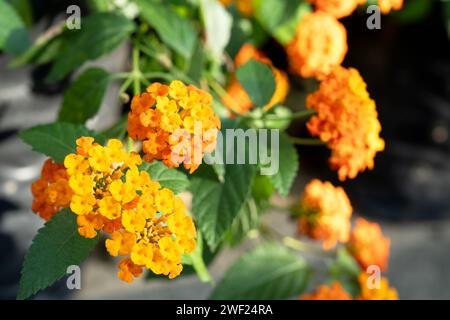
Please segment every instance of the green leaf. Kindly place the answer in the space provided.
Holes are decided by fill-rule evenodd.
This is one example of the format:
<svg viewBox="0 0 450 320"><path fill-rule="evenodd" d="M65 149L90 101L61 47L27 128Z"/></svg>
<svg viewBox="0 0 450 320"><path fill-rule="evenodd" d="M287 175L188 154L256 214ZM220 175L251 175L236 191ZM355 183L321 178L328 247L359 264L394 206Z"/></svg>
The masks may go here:
<svg viewBox="0 0 450 320"><path fill-rule="evenodd" d="M74 265L78 265L88 257L98 242L98 237L93 239L88 239L79 235L77 228L76 215L72 213L67 208L58 213L40 229L27 253L22 267L19 291L17 297L19 299L25 299L33 295L42 289L46 288L65 275L69 266Z"/></svg>
<svg viewBox="0 0 450 320"><path fill-rule="evenodd" d="M21 18L23 22L24 22L26 26L31 26L33 22L33 9L31 4L29 0L10 0L10 4L14 7L16 11Z"/></svg>
<svg viewBox="0 0 450 320"><path fill-rule="evenodd" d="M197 38L197 33L190 21L177 14L177 12L162 4L153 2L146 0L139 0L137 1L142 18L151 26L155 29L158 35L162 40L165 43L179 54L188 59L191 57L195 49Z"/></svg>
<svg viewBox="0 0 450 320"><path fill-rule="evenodd" d="M262 245L251 251L243 256L230 267L221 281L215 288L211 296L212 299L236 300L241 299L285 299L294 297L302 293L306 288L310 275L310 270L305 260L301 258L281 245L271 243Z"/></svg>
<svg viewBox="0 0 450 320"><path fill-rule="evenodd" d="M277 39L281 44L285 45L291 41L295 34L296 28L299 22L305 14L311 11L311 6L307 3L301 0L254 0L255 19L261 24L265 30Z"/></svg>
<svg viewBox="0 0 450 320"><path fill-rule="evenodd" d="M226 235L226 243L232 246L238 245L246 238L250 231L258 228L260 223L260 216L261 212L259 208L255 199L250 197L245 203L234 220L232 225Z"/></svg>
<svg viewBox="0 0 450 320"><path fill-rule="evenodd" d="M236 73L238 80L248 94L255 106L262 109L271 99L275 90L275 80L273 72L269 66L256 60L251 60L239 68Z"/></svg>
<svg viewBox="0 0 450 320"><path fill-rule="evenodd" d="M189 185L189 181L185 174L173 168L166 167L163 163L158 161L155 161L151 163L144 162L140 167L140 171L141 170L147 171L150 175L151 179L157 181L164 187L171 189L175 193L179 193L185 191Z"/></svg>
<svg viewBox="0 0 450 320"><path fill-rule="evenodd" d="M101 144L105 142L103 137L99 134L86 128L86 126L60 122L54 122L56 123L40 125L24 130L19 133L19 136L23 141L31 146L33 150L44 154L52 158L59 163L63 163L64 159L67 154L76 152L76 139L82 136L87 136L94 137L96 141Z"/></svg>
<svg viewBox="0 0 450 320"><path fill-rule="evenodd" d="M82 25L80 30L66 30L63 46L60 51L48 77L48 81L58 81L65 77L69 72L83 64L84 62L98 58L110 52L116 48L126 39L127 39L135 27L134 23L122 15L108 12L98 12L82 19Z"/></svg>
<svg viewBox="0 0 450 320"><path fill-rule="evenodd" d="M216 0L200 0L200 6L203 22L205 26L206 37L206 41L205 45L208 51L214 60L221 62L223 59L223 54L224 50L227 46L230 39L233 21L231 16L224 7L223 5Z"/></svg>
<svg viewBox="0 0 450 320"><path fill-rule="evenodd" d="M359 296L360 287L358 281L358 276L362 270L356 261L350 254L346 248L341 247L337 251L336 256L336 260L332 262L329 266L330 273L331 277L330 282L335 280L340 282L347 291L354 296Z"/></svg>
<svg viewBox="0 0 450 320"><path fill-rule="evenodd" d="M296 149L286 134L280 132L279 149L279 169L277 173L268 177L270 178L275 188L276 188L280 195L284 197L288 195L297 174L298 169L299 165L298 154Z"/></svg>
<svg viewBox="0 0 450 320"><path fill-rule="evenodd" d="M192 211L200 230L201 230L206 241L212 250L218 246L233 223L234 219L238 215L246 200L250 192L252 180L255 173L256 167L252 165L244 164L231 164L225 166L224 182L217 181L216 175L210 167L204 170L209 170L209 173L201 175L200 172L193 176L190 189L193 194Z"/></svg>
<svg viewBox="0 0 450 320"><path fill-rule="evenodd" d="M24 24L21 18L14 9L11 5L4 0L0 0L0 50L3 49L9 53L15 54L19 54L26 50L29 44L29 40L27 34Z"/></svg>
<svg viewBox="0 0 450 320"><path fill-rule="evenodd" d="M83 124L97 113L100 107L110 79L109 73L100 68L91 68L86 70L81 74L78 77L65 92L61 108L58 117L58 121L75 123L79 123Z"/></svg>
<svg viewBox="0 0 450 320"><path fill-rule="evenodd" d="M191 58L188 71L187 70L187 75L188 77L196 82L200 82L200 81L202 77L202 73L205 68L206 59L203 47L201 44L197 44L195 49L194 54Z"/></svg>

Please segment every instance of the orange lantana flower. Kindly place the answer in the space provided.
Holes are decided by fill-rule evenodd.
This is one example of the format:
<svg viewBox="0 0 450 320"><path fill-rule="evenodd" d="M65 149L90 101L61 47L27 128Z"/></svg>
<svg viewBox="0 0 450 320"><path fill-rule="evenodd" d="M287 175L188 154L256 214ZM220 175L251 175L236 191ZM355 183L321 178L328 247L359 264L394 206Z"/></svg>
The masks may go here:
<svg viewBox="0 0 450 320"><path fill-rule="evenodd" d="M333 281L332 286L321 285L312 293L303 295L298 298L301 300L353 300L352 296L346 291L338 281Z"/></svg>
<svg viewBox="0 0 450 320"><path fill-rule="evenodd" d="M223 5L228 6L234 4L238 10L243 16L247 17L251 17L254 13L253 0L220 0L220 1Z"/></svg>
<svg viewBox="0 0 450 320"><path fill-rule="evenodd" d="M378 6L379 6L382 13L385 14L389 13L392 10L400 10L403 6L403 0L378 0Z"/></svg>
<svg viewBox="0 0 450 320"><path fill-rule="evenodd" d="M297 28L295 37L290 44L288 44L286 49L290 66L292 71L304 77L316 77L320 78L330 73L336 67L342 63L347 52L347 34L344 27L336 18L329 14L324 12L319 11L307 15L301 20Z"/></svg>
<svg viewBox="0 0 450 320"><path fill-rule="evenodd" d="M301 234L305 234L316 240L323 240L323 248L328 249L334 247L338 241L343 242L347 242L349 238L350 226L350 220L352 213L352 207L348 198L344 190L340 187L335 187L329 182L321 182L320 180L314 179L306 186L300 202L300 210L301 214L298 223L298 230Z"/></svg>
<svg viewBox="0 0 450 320"><path fill-rule="evenodd" d="M383 236L380 226L376 223L372 223L362 218L357 218L355 226L351 233L349 245L350 251L355 258L364 270L371 265L376 265L383 271L387 271L390 245L390 240Z"/></svg>
<svg viewBox="0 0 450 320"><path fill-rule="evenodd" d="M251 44L244 44L234 59L235 67L237 68L249 61L254 59L270 66L274 75L276 85L274 93L271 100L263 109L267 111L276 104L284 102L289 91L289 81L287 75L282 71L273 66L271 60ZM230 109L239 114L245 114L253 108L253 103L248 95L235 76L233 75L229 84L226 90L228 94L223 98L223 103Z"/></svg>
<svg viewBox="0 0 450 320"><path fill-rule="evenodd" d="M169 167L177 167L181 164L192 173L197 169L202 162L203 154L207 152L211 153L216 148L216 137L221 125L220 120L211 108L212 98L210 94L199 89L192 85L186 86L180 81L172 81L169 86L158 83L151 84L144 93L134 96L131 105L131 111L128 116L128 133L134 140L143 140L144 161L162 160Z"/></svg>
<svg viewBox="0 0 450 320"><path fill-rule="evenodd" d="M360 295L357 299L364 300L397 300L399 299L397 291L395 288L389 287L389 283L388 278L382 277L377 284L377 280L370 275L365 272L361 272L358 278L359 282L361 291Z"/></svg>
<svg viewBox="0 0 450 320"><path fill-rule="evenodd" d="M339 19L348 16L352 14L358 6L367 2L367 0L309 0L309 2L315 5L316 10L326 12L330 14Z"/></svg>
<svg viewBox="0 0 450 320"><path fill-rule="evenodd" d="M61 209L69 206L72 196L72 192L69 186L67 173L63 164L56 163L51 159L47 159L42 168L40 179L36 181L31 185L31 189L33 197L32 210L45 220L48 220Z"/></svg>
<svg viewBox="0 0 450 320"><path fill-rule="evenodd" d="M332 152L329 162L332 168L337 170L339 179L354 178L358 173L367 169L372 169L374 165L374 158L377 152L384 150L384 142L379 135L381 128L378 118L375 102L370 98L364 81L357 70L352 68L347 69L342 67L338 67L322 81L318 90L307 97L307 108L313 109L318 113L309 120L307 127L312 135L318 137L328 145Z"/></svg>

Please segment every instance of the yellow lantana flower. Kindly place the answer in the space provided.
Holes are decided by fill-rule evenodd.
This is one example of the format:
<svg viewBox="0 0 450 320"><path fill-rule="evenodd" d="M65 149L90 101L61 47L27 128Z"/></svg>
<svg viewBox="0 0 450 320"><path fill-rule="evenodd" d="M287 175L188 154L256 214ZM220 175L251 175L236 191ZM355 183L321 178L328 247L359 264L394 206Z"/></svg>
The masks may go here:
<svg viewBox="0 0 450 320"><path fill-rule="evenodd" d="M103 230L113 236L105 242L107 251L113 256L126 256L119 264L118 278L128 282L141 274L144 267L158 274L163 274L173 278L179 275L182 270L181 255L194 251L196 244L196 231L191 217L186 214L187 210L182 200L170 190L162 187L158 182L152 180L146 171L140 171L138 166L142 161L139 154L126 152L119 140L112 139L104 146L98 144L88 137L83 137L77 140L77 154L69 154L64 161L68 178L68 183L73 194L70 204L71 209L77 216L78 231L83 237L94 238L99 230ZM174 95L183 94L183 87L175 85L172 89Z"/></svg>

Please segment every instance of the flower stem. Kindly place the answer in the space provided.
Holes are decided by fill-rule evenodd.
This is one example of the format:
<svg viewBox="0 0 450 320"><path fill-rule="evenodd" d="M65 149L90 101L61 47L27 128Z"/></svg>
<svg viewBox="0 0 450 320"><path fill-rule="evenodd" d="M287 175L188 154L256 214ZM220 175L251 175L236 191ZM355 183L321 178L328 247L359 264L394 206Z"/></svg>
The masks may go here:
<svg viewBox="0 0 450 320"><path fill-rule="evenodd" d="M285 117L281 117L273 114L268 114L264 115L264 118L267 120L293 120L307 118L315 114L315 110L305 110L301 111L295 112L290 115Z"/></svg>
<svg viewBox="0 0 450 320"><path fill-rule="evenodd" d="M139 49L136 45L133 49L132 56L132 64L133 70L132 68L133 82L133 87L134 95L140 94L141 90L141 79L142 75L140 70L139 67Z"/></svg>
<svg viewBox="0 0 450 320"><path fill-rule="evenodd" d="M325 143L319 139L311 138L306 138L290 137L291 141L295 144L299 145L316 146L321 146L325 145Z"/></svg>

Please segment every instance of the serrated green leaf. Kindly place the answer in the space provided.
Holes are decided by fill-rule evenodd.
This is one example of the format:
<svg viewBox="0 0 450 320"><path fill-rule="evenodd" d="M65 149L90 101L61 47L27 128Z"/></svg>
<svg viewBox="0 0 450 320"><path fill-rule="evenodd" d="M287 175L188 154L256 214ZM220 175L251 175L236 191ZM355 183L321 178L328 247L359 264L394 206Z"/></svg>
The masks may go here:
<svg viewBox="0 0 450 320"><path fill-rule="evenodd" d="M189 184L189 180L185 174L173 168L166 167L163 163L158 161L155 161L151 163L144 162L140 167L140 171L141 170L147 171L150 175L151 179L157 181L164 187L171 189L175 193L179 193L184 191L188 188Z"/></svg>
<svg viewBox="0 0 450 320"><path fill-rule="evenodd" d="M273 175L268 176L279 193L280 195L284 197L288 195L297 174L299 163L297 150L290 140L288 136L284 133L280 133L279 148L279 169L277 173Z"/></svg>
<svg viewBox="0 0 450 320"><path fill-rule="evenodd" d="M192 211L198 226L203 233L203 235L210 248L213 250L218 246L233 223L234 219L238 215L246 200L250 192L252 180L256 170L256 166L245 164L231 164L225 166L225 173L223 183L218 181L215 174L211 168L207 168L211 173L200 176L199 173L192 178L190 190L193 194Z"/></svg>
<svg viewBox="0 0 450 320"><path fill-rule="evenodd" d="M197 42L197 33L190 21L182 17L175 11L162 4L144 0L138 0L137 2L140 9L141 16L147 23L155 29L158 35L162 40L165 43L179 54L188 60L192 56Z"/></svg>
<svg viewBox="0 0 450 320"><path fill-rule="evenodd" d="M19 134L19 136L23 141L31 146L33 150L44 154L52 158L58 163L63 163L64 159L67 154L76 152L76 139L82 136L87 136L94 137L97 143L103 144L105 140L103 136L81 125L59 122L54 122L56 123L40 125L28 129L22 130Z"/></svg>
<svg viewBox="0 0 450 320"><path fill-rule="evenodd" d="M81 29L67 30L64 34L64 42L48 77L48 81L58 81L65 77L69 72L83 64L84 62L98 58L110 52L117 47L126 39L127 39L135 27L134 23L122 15L109 12L99 12L83 18Z"/></svg>
<svg viewBox="0 0 450 320"><path fill-rule="evenodd" d="M285 299L294 297L302 293L306 288L310 275L310 270L305 260L301 258L281 245L271 243L262 245L247 253L231 266L221 281L215 288L211 296L212 299L236 300L241 299Z"/></svg>
<svg viewBox="0 0 450 320"><path fill-rule="evenodd" d="M238 141L238 136L229 135L228 133L236 134L238 130L246 129L234 120L228 119L222 121L222 135L227 138L223 140L223 145L219 142L214 155L220 158L229 164L219 165L216 169L212 166L202 166L192 176L190 189L193 195L192 206L192 211L196 221L197 225L202 232L204 238L209 247L214 251L224 238L250 195L254 176L256 173L257 166L253 164L249 164L248 158L249 143L248 138ZM237 164L237 157L243 152L246 160L246 164ZM238 150L238 143L242 149ZM229 139L233 137L233 142ZM234 159L230 156L234 154Z"/></svg>
<svg viewBox="0 0 450 320"><path fill-rule="evenodd" d="M239 68L236 73L237 78L249 96L256 107L261 108L265 106L271 99L275 90L275 80L273 72L269 66L256 60L250 60Z"/></svg>
<svg viewBox="0 0 450 320"><path fill-rule="evenodd" d="M89 68L79 75L77 79L75 79L65 93L60 111L58 117L58 121L65 122L78 123L83 124L97 113L100 107L110 79L109 73L100 68Z"/></svg>
<svg viewBox="0 0 450 320"><path fill-rule="evenodd" d="M24 24L21 18L14 9L11 5L4 0L0 0L0 50L3 49L9 53L15 54L19 54L26 50L29 44L29 40L27 34Z"/></svg>
<svg viewBox="0 0 450 320"><path fill-rule="evenodd" d="M27 253L22 267L20 283L17 299L26 299L43 289L49 286L65 275L69 266L74 265L78 265L88 257L98 242L98 237L93 239L88 239L79 235L76 220L76 215L72 213L67 208L58 213L51 219L40 229Z"/></svg>

